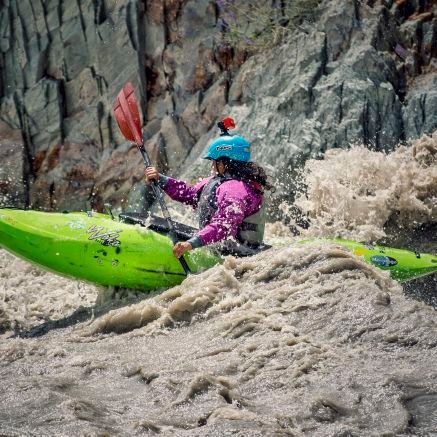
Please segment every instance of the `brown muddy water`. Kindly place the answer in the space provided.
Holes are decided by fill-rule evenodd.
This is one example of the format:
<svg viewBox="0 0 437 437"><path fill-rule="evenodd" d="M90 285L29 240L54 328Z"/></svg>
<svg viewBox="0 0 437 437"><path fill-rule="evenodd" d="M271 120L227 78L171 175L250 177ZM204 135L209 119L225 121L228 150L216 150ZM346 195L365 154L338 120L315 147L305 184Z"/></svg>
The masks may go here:
<svg viewBox="0 0 437 437"><path fill-rule="evenodd" d="M133 435L194 436L424 436L437 435L437 320L434 306L418 300L412 285L409 294L385 272L372 267L336 245L296 245L282 224L268 226L268 241L283 245L248 259L226 258L223 264L185 280L181 285L149 296L131 291L113 292L44 272L0 250L0 434L7 436L125 436ZM325 161L309 161L307 171L308 194L299 201L312 218L311 235L341 235L357 239L391 238L384 225L395 213L397 229L407 236L409 227L433 221L437 203L433 139L407 149L400 149L387 156L355 147L345 152L331 152ZM383 189L372 177L366 186L363 170L357 170L360 183L353 185L350 166L358 157L369 175L385 172ZM400 188L393 172L407 172L408 183ZM437 247L424 238L429 250L436 252Z"/></svg>
<svg viewBox="0 0 437 437"><path fill-rule="evenodd" d="M228 258L224 264L186 280L182 285L123 306L87 320L58 329L55 325L35 338L3 338L0 347L1 359L0 430L6 435L256 435L430 435L437 427L436 316L433 307L405 297L401 287L382 272L367 265L349 253L333 246L293 247L267 252L246 260ZM17 271L27 266L2 252L2 278L5 282L1 290L4 312L28 328L48 318L65 317L81 305L89 305L98 294L98 290L30 268L22 273L8 276L12 263ZM103 304L94 308L104 313ZM5 290L16 290L13 296Z"/></svg>

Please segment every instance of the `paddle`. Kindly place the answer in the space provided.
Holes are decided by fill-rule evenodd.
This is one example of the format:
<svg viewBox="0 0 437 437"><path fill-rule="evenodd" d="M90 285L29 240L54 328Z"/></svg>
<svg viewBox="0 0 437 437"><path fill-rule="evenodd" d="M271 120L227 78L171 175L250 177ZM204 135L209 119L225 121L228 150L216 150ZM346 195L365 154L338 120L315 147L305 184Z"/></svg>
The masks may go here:
<svg viewBox="0 0 437 437"><path fill-rule="evenodd" d="M122 89L117 96L113 109L120 130L126 139L135 143L142 155L145 167L151 167L151 162L144 145L140 117L137 102L132 84L129 81ZM174 225L167 207L165 201L162 191L156 181L153 181L152 188L154 194L158 200L169 229L169 236L175 245L178 240ZM187 275L191 273L190 269L185 259L181 256L179 260L184 270Z"/></svg>

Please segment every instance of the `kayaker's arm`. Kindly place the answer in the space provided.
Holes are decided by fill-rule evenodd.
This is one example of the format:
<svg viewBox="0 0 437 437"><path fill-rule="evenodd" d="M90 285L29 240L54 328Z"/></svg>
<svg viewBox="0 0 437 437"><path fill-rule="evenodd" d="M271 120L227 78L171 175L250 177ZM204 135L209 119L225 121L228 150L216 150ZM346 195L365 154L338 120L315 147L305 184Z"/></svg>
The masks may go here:
<svg viewBox="0 0 437 437"><path fill-rule="evenodd" d="M145 170L146 183L149 183L153 180L157 180L160 186L172 199L182 203L196 207L198 200L198 194L208 180L208 178L201 181L195 185L191 186L184 182L161 174L154 167L150 167Z"/></svg>
<svg viewBox="0 0 437 437"><path fill-rule="evenodd" d="M199 189L195 186L191 186L183 181L179 180L169 177L161 175L159 182L160 185L167 194L174 200L185 204L190 205L195 208L198 202L198 193Z"/></svg>

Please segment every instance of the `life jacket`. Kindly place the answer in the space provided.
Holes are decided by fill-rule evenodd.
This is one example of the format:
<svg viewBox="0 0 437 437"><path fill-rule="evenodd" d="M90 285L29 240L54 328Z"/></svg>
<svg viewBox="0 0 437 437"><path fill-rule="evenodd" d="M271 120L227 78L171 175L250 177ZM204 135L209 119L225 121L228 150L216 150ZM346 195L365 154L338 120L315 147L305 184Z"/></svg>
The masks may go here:
<svg viewBox="0 0 437 437"><path fill-rule="evenodd" d="M215 176L208 181L202 189L200 193L198 204L199 227L202 228L208 224L217 210L217 199L216 190L222 183L234 179L226 176ZM245 218L239 228L237 236L238 241L255 247L261 245L263 242L265 223L265 211L264 202L263 202L260 209L255 213Z"/></svg>

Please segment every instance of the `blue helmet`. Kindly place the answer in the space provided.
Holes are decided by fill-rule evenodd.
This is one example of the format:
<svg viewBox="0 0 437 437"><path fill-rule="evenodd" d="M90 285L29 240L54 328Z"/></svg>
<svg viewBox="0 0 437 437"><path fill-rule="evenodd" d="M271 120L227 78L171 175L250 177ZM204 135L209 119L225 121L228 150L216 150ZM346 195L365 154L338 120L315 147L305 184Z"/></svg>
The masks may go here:
<svg viewBox="0 0 437 437"><path fill-rule="evenodd" d="M216 160L223 157L227 157L233 160L246 162L250 161L250 143L244 138L240 136L235 136L225 135L221 136L212 142L208 149L207 154L202 158L212 160Z"/></svg>

